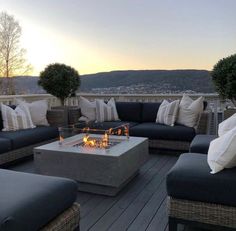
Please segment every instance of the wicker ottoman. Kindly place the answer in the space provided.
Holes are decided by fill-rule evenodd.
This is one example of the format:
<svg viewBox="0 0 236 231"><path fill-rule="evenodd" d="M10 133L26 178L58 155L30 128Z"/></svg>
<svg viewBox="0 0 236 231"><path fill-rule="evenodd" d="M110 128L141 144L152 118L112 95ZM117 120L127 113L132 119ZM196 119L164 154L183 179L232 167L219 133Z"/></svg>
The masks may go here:
<svg viewBox="0 0 236 231"><path fill-rule="evenodd" d="M22 231L26 230L61 231L72 231L79 227L80 213L80 209L79 204L76 203L77 191L77 183L68 179L45 176L2 169L0 169L0 183L1 187L0 194L0 230L13 230Z"/></svg>
<svg viewBox="0 0 236 231"><path fill-rule="evenodd" d="M46 226L39 230L42 231L73 231L76 229L77 231L79 230L80 212L80 206L79 204L75 202L73 205L62 213L58 215L55 219L48 223Z"/></svg>
<svg viewBox="0 0 236 231"><path fill-rule="evenodd" d="M168 207L169 223L169 231L177 231L177 224L179 223L191 225L212 230L236 230L236 168L226 169L216 174L210 174L210 169L207 163L207 156L203 154L197 154L187 153L181 155L175 166L171 169L167 176Z"/></svg>

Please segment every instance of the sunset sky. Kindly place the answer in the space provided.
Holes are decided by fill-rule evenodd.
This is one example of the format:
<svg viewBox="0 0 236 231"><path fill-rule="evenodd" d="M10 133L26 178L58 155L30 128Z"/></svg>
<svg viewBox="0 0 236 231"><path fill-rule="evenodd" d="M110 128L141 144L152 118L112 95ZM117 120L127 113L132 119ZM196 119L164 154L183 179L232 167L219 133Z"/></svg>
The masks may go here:
<svg viewBox="0 0 236 231"><path fill-rule="evenodd" d="M218 59L236 53L236 0L39 0L0 0L0 10L13 15L19 21L23 31L22 38L22 46L27 49L27 58L34 68L33 74L37 75L48 63L60 62L70 65L77 69L80 74L84 74L115 70L148 69L211 69Z"/></svg>

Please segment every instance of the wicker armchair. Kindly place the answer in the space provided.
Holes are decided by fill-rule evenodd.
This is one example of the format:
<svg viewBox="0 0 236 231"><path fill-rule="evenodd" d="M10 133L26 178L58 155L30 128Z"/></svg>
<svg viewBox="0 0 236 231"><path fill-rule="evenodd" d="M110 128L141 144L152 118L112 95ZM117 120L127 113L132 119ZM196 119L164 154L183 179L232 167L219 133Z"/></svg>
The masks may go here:
<svg viewBox="0 0 236 231"><path fill-rule="evenodd" d="M236 204L235 195L236 191L235 184L236 169L234 168L228 169L213 175L210 173L210 169L207 162L207 155L195 153L186 153L181 155L176 163L169 172L166 180L167 184L168 200L167 204L169 221L169 231L177 231L177 224L184 224L216 231L217 230L236 230Z"/></svg>
<svg viewBox="0 0 236 231"><path fill-rule="evenodd" d="M232 230L236 230L236 207L222 205L218 204L208 203L196 201L185 200L168 197L168 205L169 227L169 231L177 231L177 224L184 224L202 228L215 231Z"/></svg>

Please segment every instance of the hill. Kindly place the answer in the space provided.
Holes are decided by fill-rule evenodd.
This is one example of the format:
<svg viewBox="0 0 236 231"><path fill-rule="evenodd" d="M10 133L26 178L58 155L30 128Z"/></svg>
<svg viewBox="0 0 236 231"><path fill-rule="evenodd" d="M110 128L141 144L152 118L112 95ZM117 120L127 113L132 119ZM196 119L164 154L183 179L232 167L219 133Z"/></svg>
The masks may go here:
<svg viewBox="0 0 236 231"><path fill-rule="evenodd" d="M166 92L177 93L182 92L211 93L215 92L214 87L212 83L211 78L209 71L203 70L142 70L140 71L116 71L93 74L87 75L83 75L81 79L81 85L80 90L83 92L93 92L97 93L101 92L105 93L109 91L115 91L118 93L168 93Z"/></svg>
<svg viewBox="0 0 236 231"><path fill-rule="evenodd" d="M181 93L185 92L194 93L213 93L215 92L209 72L205 70L145 70L135 71L129 70L131 71L116 71L97 73L98 74L81 75L81 81L80 92L93 93L137 93L141 94L150 93ZM28 76L19 76L14 78L14 83L16 87L16 94L20 94L45 93L45 91L37 85L38 77Z"/></svg>

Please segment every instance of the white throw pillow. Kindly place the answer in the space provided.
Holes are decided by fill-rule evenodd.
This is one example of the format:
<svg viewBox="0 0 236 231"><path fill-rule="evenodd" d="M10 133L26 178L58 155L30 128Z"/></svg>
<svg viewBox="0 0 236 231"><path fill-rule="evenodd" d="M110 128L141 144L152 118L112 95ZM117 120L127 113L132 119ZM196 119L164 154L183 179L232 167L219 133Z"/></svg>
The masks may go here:
<svg viewBox="0 0 236 231"><path fill-rule="evenodd" d="M218 129L218 135L221 136L225 134L227 132L231 130L236 127L236 113L234 114L230 117L219 124Z"/></svg>
<svg viewBox="0 0 236 231"><path fill-rule="evenodd" d="M179 106L179 110L177 120L176 122L180 124L184 125L188 127L192 127L196 128L198 124L201 114L203 111L203 102L204 98L202 97L197 98L199 99L193 100L188 96L189 95L184 94L180 102Z"/></svg>
<svg viewBox="0 0 236 231"><path fill-rule="evenodd" d="M158 110L156 119L156 123L159 123L171 126L174 126L174 122L175 123L178 111L179 104L179 100L176 100L172 102L168 102L167 100L164 100L161 104Z"/></svg>
<svg viewBox="0 0 236 231"><path fill-rule="evenodd" d="M213 174L219 172L225 168L231 168L236 166L236 128L234 128L218 138L214 140L210 143L210 146L208 152L208 163L212 171L210 172Z"/></svg>
<svg viewBox="0 0 236 231"><path fill-rule="evenodd" d="M29 103L25 103L28 105L32 120L34 124L34 125L38 125L49 126L49 124L47 120L47 116L48 104L47 100L39 100Z"/></svg>
<svg viewBox="0 0 236 231"><path fill-rule="evenodd" d="M25 101L21 99L16 99L16 104L20 104L23 102L28 106L30 113L33 124L37 126L38 125L45 126L49 126L49 124L47 120L48 102L47 100L42 100L34 101L30 103Z"/></svg>
<svg viewBox="0 0 236 231"><path fill-rule="evenodd" d="M84 97L80 97L79 102L79 106L81 110L82 117L88 118L85 120L90 121L95 121L96 119L96 106L95 101L91 102L85 98Z"/></svg>
<svg viewBox="0 0 236 231"><path fill-rule="evenodd" d="M15 110L10 107L3 104L1 104L1 108L3 123L3 131L15 131L21 129L26 129L33 128L35 127L31 119L30 113L28 107L24 104L26 103L21 103L21 104L17 106Z"/></svg>
<svg viewBox="0 0 236 231"><path fill-rule="evenodd" d="M118 121L119 119L118 115L114 98L112 98L108 101L107 105L103 100L97 99L95 100L96 104L96 120L97 122L112 121Z"/></svg>

